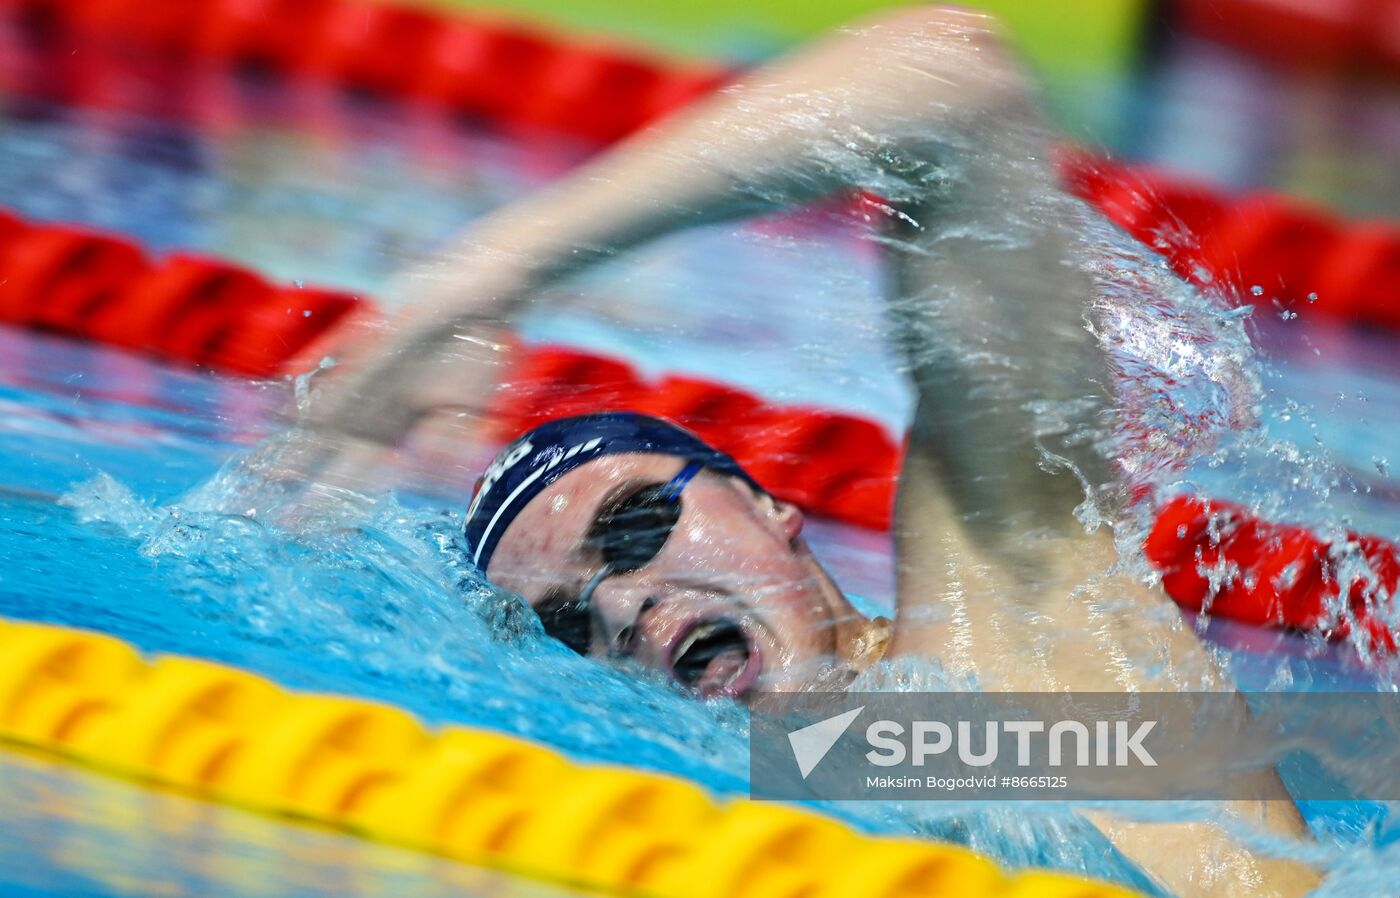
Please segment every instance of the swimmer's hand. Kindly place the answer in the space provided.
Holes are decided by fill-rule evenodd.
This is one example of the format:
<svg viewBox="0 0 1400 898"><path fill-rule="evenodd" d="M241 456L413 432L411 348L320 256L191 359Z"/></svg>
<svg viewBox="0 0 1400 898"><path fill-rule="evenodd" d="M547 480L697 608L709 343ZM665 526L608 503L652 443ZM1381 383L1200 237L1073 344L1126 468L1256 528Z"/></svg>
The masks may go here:
<svg viewBox="0 0 1400 898"><path fill-rule="evenodd" d="M479 462L461 449L491 441L489 411L494 393L510 368L515 343L508 319L523 300L518 281L501 264L491 268L465 249L471 241L463 239L450 251L399 276L388 295L403 310L384 319L355 319L315 353L326 360L298 391L295 414L298 436L279 464L279 480L301 482L314 490L371 492L377 473L391 453L411 438L419 456L462 469L459 477L438 468L436 477L469 483ZM447 279L438 274L465 264L472 276Z"/></svg>

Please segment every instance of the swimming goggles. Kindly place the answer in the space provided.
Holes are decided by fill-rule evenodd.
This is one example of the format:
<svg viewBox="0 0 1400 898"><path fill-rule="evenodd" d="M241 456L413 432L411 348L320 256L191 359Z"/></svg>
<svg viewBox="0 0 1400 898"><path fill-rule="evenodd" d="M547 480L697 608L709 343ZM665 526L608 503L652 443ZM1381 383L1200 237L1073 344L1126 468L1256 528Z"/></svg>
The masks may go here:
<svg viewBox="0 0 1400 898"><path fill-rule="evenodd" d="M546 632L579 654L588 654L593 640L593 617L590 606L593 593L608 577L635 572L656 559L682 516L681 492L705 466L700 462L691 461L669 482L640 485L606 504L589 528L585 541L601 555L602 565L575 598L550 602L536 609ZM634 627L628 626L612 640L613 648L629 644ZM649 599L643 610L653 604Z"/></svg>

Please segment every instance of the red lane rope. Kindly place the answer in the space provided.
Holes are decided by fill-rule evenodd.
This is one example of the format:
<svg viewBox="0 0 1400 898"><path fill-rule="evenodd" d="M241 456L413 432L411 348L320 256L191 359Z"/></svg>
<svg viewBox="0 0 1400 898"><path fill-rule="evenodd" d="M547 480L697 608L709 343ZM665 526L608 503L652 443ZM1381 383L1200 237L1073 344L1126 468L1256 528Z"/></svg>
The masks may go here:
<svg viewBox="0 0 1400 898"><path fill-rule="evenodd" d="M596 46L514 23L468 18L420 8L362 0L218 0L197 4L150 3L145 0L0 0L0 11L47 23L47 30L82 46L132 48L180 63L228 67L255 66L283 76L311 76L350 88L428 102L497 123L544 128L601 143L612 141L680 107L722 83L727 73L714 67L682 68L632 52ZM1117 223L1164 254L1185 278L1227 284L1240 296L1285 305L1310 304L1308 313L1390 330L1400 329L1400 225L1386 221L1352 223L1271 193L1234 197L1148 169L1112 163L1087 152L1067 150L1060 157L1067 183Z"/></svg>
<svg viewBox="0 0 1400 898"><path fill-rule="evenodd" d="M602 142L617 138L709 90L724 77L717 69L677 70L632 54L566 43L537 30L358 0L218 0L205 4L154 4L138 0L0 0L0 6L62 32L182 59L331 79L348 87L425 100L487 119L545 127ZM146 352L166 360L262 378L285 371L353 313L373 315L373 304L348 294L272 284L249 270L188 253L155 261L126 239L81 228L31 224L0 210L0 321ZM1400 328L1400 234L1393 222L1346 223L1273 194L1233 199L1204 187L1070 150L1060 162L1069 186L1126 229L1164 254L1185 277L1229 285L1239 297L1290 305L1307 302L1318 315L1385 328ZM679 376L647 384L625 363L577 350L541 346L524 352L494 412L503 429L518 431L539 420L583 410L633 408L677 419L738 459L776 494L820 515L872 527L888 529L901 450L876 422L814 408L779 406L723 384ZM1232 504L1178 499L1162 510L1147 545L1148 557L1163 570L1166 590L1182 605L1240 619L1342 636L1358 626L1372 648L1393 649L1397 640L1384 620L1400 569L1396 546L1378 537L1354 535L1342 545L1324 545L1303 528L1260 522ZM1364 558L1380 580L1355 573L1355 557Z"/></svg>
<svg viewBox="0 0 1400 898"><path fill-rule="evenodd" d="M531 26L404 5L358 0L208 0L196 3L154 2L150 0L0 0L0 10L43 34L88 47L126 48L168 61L235 68L253 68L286 77L307 76L390 97L436 103L453 112L492 121L552 129L597 142L612 141L713 89L728 76L725 70L712 66L683 67L626 50L578 41Z"/></svg>
<svg viewBox="0 0 1400 898"><path fill-rule="evenodd" d="M1270 192L1231 197L1209 187L1149 168L1112 162L1088 152L1070 149L1060 154L1060 170L1067 186L1141 241L1164 255L1180 275L1198 284L1212 284L1225 289L1237 300L1306 310L1308 315L1385 330L1400 330L1400 227L1392 221L1346 222L1329 213Z"/></svg>
<svg viewBox="0 0 1400 898"><path fill-rule="evenodd" d="M360 301L349 294L274 284L243 268L192 254L175 254L158 263L149 259L142 249L124 238L78 227L29 224L0 209L0 321L151 354L168 361L206 367L223 372L258 377L274 376L291 357L333 326Z"/></svg>
<svg viewBox="0 0 1400 898"><path fill-rule="evenodd" d="M1352 533L1335 543L1325 543L1305 527L1261 521L1235 503L1180 497L1161 508L1144 548L1148 557L1163 573L1163 587L1182 607L1256 624L1282 626L1339 639L1355 633L1358 644L1371 652L1393 652L1400 641L1393 600L1400 578L1400 547L1380 536Z"/></svg>

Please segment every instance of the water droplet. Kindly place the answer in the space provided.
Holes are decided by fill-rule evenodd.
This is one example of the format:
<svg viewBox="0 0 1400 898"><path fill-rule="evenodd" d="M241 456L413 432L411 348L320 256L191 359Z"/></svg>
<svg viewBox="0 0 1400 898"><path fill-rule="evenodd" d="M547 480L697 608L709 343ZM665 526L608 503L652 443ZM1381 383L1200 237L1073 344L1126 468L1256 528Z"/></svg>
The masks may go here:
<svg viewBox="0 0 1400 898"><path fill-rule="evenodd" d="M1285 321L1290 321L1296 319L1298 316L1296 312L1285 309L1278 314L1280 318Z"/></svg>
<svg viewBox="0 0 1400 898"><path fill-rule="evenodd" d="M1389 463L1386 457L1377 455L1372 457L1371 461L1379 473L1383 476L1388 476L1389 472Z"/></svg>
<svg viewBox="0 0 1400 898"><path fill-rule="evenodd" d="M304 281L299 278L294 279L294 284L297 289L304 289Z"/></svg>
<svg viewBox="0 0 1400 898"><path fill-rule="evenodd" d="M303 311L303 317L308 318L312 316L312 311L308 309Z"/></svg>
<svg viewBox="0 0 1400 898"><path fill-rule="evenodd" d="M1263 295L1264 289L1260 285L1256 285L1250 288L1250 292L1253 296L1258 297Z"/></svg>
<svg viewBox="0 0 1400 898"><path fill-rule="evenodd" d="M1315 303L1318 298L1318 294L1315 292L1311 292L1307 294L1306 299L1309 303Z"/></svg>

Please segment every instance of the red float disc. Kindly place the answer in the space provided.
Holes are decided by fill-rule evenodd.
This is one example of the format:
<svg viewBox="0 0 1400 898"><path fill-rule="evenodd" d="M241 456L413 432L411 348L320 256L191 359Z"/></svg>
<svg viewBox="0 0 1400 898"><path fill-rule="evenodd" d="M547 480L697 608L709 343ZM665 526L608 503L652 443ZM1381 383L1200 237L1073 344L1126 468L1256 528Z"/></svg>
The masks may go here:
<svg viewBox="0 0 1400 898"><path fill-rule="evenodd" d="M84 333L87 318L94 313L120 288L146 270L146 262L140 250L131 243L77 229L64 227L31 228L7 243L0 264L0 319L13 323L38 325L68 333Z"/></svg>
<svg viewBox="0 0 1400 898"><path fill-rule="evenodd" d="M1391 330L1400 330L1400 229L1387 221L1355 225L1319 262L1314 274L1317 310L1321 313L1346 321L1359 322Z"/></svg>
<svg viewBox="0 0 1400 898"><path fill-rule="evenodd" d="M238 304L252 301L270 289L260 278L243 269L190 255L176 255L168 258L160 266L128 284L119 298L88 321L87 332L93 338L132 349L158 351L170 358L194 362L202 357L205 343L231 315Z"/></svg>
<svg viewBox="0 0 1400 898"><path fill-rule="evenodd" d="M259 300L241 305L217 333L206 342L200 361L215 369L256 377L273 376L293 357L317 337L335 327L358 303L357 298L344 293L314 289L282 288L268 290Z"/></svg>
<svg viewBox="0 0 1400 898"><path fill-rule="evenodd" d="M1201 236L1201 262L1221 281L1234 285L1245 300L1269 302L1276 299L1289 306L1299 306L1309 293L1316 292L1315 271L1332 246L1341 236L1340 224L1331 216L1301 207L1285 198L1261 195L1240 202L1222 216L1217 226Z"/></svg>

